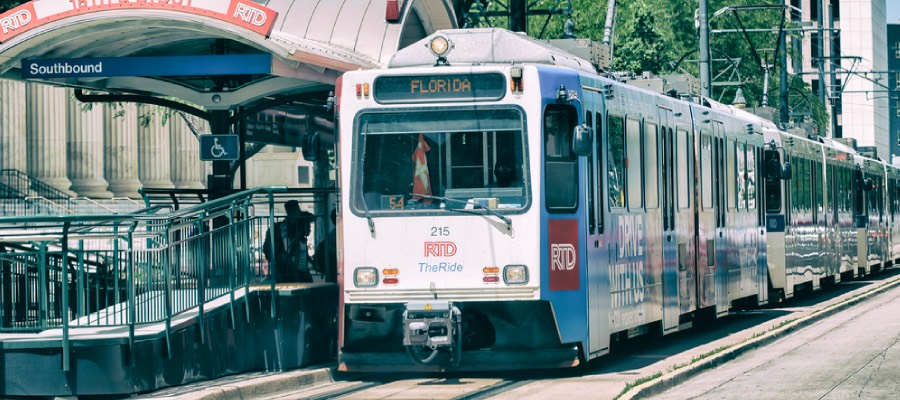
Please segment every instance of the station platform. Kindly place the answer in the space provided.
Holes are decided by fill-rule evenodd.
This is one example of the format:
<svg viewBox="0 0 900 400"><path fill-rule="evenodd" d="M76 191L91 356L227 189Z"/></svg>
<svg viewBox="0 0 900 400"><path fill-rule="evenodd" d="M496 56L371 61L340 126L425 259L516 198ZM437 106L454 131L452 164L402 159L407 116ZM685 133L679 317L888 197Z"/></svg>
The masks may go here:
<svg viewBox="0 0 900 400"><path fill-rule="evenodd" d="M75 396L79 398L116 395L131 396L175 386L249 372L261 373L291 370L332 360L335 353L335 322L337 306L337 286L330 283L308 283L304 284L278 284L273 292L270 285L254 285L214 299L172 318L168 327L165 323L143 324L130 328L126 326L83 326L69 329L67 333L60 329L51 329L36 333L0 334L1 396ZM163 310L161 293L148 293L139 298L147 310ZM82 318L96 318L101 313L107 318L123 312L127 307L117 305ZM69 345L68 360L64 360L66 340ZM179 296L178 291L172 291L171 296Z"/></svg>

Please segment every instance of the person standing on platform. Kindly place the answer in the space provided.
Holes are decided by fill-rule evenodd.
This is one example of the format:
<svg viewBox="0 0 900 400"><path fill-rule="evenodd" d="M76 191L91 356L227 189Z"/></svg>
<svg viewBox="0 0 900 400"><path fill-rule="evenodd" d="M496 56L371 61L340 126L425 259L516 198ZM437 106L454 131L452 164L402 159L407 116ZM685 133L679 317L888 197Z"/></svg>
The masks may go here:
<svg viewBox="0 0 900 400"><path fill-rule="evenodd" d="M288 200L284 206L286 216L284 220L275 224L272 232L266 234L263 251L266 259L269 263L275 262L274 275L276 282L296 282L307 283L313 281L310 271L311 263L308 251L307 238L310 233L310 225L314 215L300 209L299 203L295 200ZM271 242L274 238L274 250Z"/></svg>
<svg viewBox="0 0 900 400"><path fill-rule="evenodd" d="M317 245L315 254L316 268L320 274L322 274L326 282L336 283L336 275L337 271L336 254L336 210L332 210L330 216L332 224L332 228Z"/></svg>

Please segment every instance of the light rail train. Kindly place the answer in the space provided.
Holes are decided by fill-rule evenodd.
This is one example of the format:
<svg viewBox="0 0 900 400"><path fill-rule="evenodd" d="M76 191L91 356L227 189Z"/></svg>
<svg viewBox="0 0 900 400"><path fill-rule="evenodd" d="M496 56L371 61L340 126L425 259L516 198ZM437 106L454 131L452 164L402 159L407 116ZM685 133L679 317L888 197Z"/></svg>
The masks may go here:
<svg viewBox="0 0 900 400"><path fill-rule="evenodd" d="M601 77L590 63L544 43L501 29L443 30L396 53L386 69L346 72L337 85L339 203L339 369L349 371L428 371L571 367L608 353L612 342L642 333L669 334L687 328L699 317L716 318L736 307L751 307L793 296L796 291L871 273L900 259L900 170L828 139L808 138L779 131L773 123L744 111L709 101L687 102Z"/></svg>

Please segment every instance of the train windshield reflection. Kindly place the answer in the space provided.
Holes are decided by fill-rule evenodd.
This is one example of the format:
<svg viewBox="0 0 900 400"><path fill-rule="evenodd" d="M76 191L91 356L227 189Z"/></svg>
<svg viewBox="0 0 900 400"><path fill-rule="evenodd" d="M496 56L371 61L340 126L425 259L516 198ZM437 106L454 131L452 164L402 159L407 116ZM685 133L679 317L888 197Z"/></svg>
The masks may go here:
<svg viewBox="0 0 900 400"><path fill-rule="evenodd" d="M515 108L463 109L365 113L358 118L355 151L354 175L351 201L355 209L363 213L437 212L451 208L488 208L500 211L522 211L530 202L523 112ZM454 199L463 201L445 201L431 196Z"/></svg>

